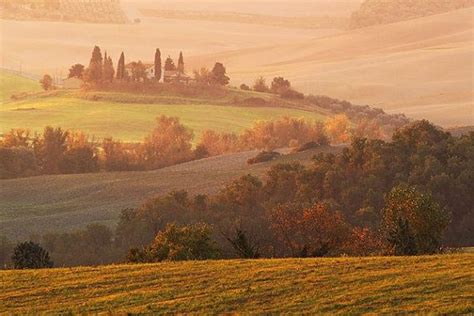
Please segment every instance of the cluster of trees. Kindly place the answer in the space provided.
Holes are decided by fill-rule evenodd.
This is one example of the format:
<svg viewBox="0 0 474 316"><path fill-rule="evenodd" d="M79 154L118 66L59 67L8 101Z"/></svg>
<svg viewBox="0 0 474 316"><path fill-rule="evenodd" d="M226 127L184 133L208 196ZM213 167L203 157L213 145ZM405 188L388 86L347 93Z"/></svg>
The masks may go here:
<svg viewBox="0 0 474 316"><path fill-rule="evenodd" d="M471 0L454 0L450 1L442 0L384 0L365 0L361 5L360 9L352 14L350 23L350 27L357 28L381 24L391 23L445 12L458 9L474 6L474 2Z"/></svg>
<svg viewBox="0 0 474 316"><path fill-rule="evenodd" d="M42 134L31 135L30 131L26 129L14 129L4 135L0 143L0 178L6 178L23 177L39 174L81 173L97 171L99 170L97 154L93 144L85 134L67 132L60 128L55 128L47 126Z"/></svg>
<svg viewBox="0 0 474 316"><path fill-rule="evenodd" d="M128 251L128 261L137 262L215 258L298 257L353 255L378 255L382 254L405 255L432 254L440 251L445 246L467 246L474 238L474 216L472 206L474 202L474 133L457 138L438 129L427 121L418 121L396 132L391 142L361 138L354 139L351 145L339 154L318 154L312 166L304 166L298 163L280 164L273 166L261 180L249 174L228 184L218 194L189 196L186 191L175 191L167 195L150 199L137 209L124 209L115 230L93 228L74 236L83 236L84 242L57 234L57 238L45 237L39 240L57 264L77 264L81 259L70 261L64 259L74 257L68 249L84 243L95 245L98 238L85 237L100 231L106 241L103 248L84 247L81 256L92 258L96 255L93 264L124 260Z"/></svg>
<svg viewBox="0 0 474 316"><path fill-rule="evenodd" d="M267 85L265 77L259 76L255 81L252 87L252 90L257 92L271 93L276 94L283 98L288 99L304 99L304 94L297 91L292 88L290 81L282 77L275 77L271 83L271 86ZM245 90L251 90L251 88L246 84L241 84L240 89Z"/></svg>
<svg viewBox="0 0 474 316"><path fill-rule="evenodd" d="M279 95L283 99L289 99L298 100L301 104L309 106L316 106L327 110L336 115L345 115L353 122L357 123L359 129L353 133L357 136L364 136L368 133L372 133L374 138L381 138L379 137L389 138L395 130L409 123L409 119L403 114L387 114L382 109L371 107L367 105L356 105L344 100L340 100L324 96L306 95L293 89L290 81L282 77L275 77L269 86L265 78L260 77L256 79L252 88L245 84L240 85L241 90L251 90L259 92L270 93ZM258 102L253 102L257 105L268 105L266 100L258 98Z"/></svg>
<svg viewBox="0 0 474 316"><path fill-rule="evenodd" d="M83 79L86 85L97 88L114 87L124 89L127 84L136 83L144 83L156 85L160 81L177 84L182 83L189 83L189 79L185 73L185 67L183 53L180 52L177 65L169 55L162 65L161 50L156 48L153 65L149 65L145 64L141 61L135 61L125 64L125 54L122 52L118 61L116 71L111 58L106 51L103 57L100 47L95 46L88 67L80 64L73 65L69 70L68 78L78 78ZM211 72L206 68L202 68L198 71L194 71L194 83L198 85L215 86L224 86L228 84L230 79L226 74L226 69L222 63L216 62ZM43 85L46 91L48 89Z"/></svg>
<svg viewBox="0 0 474 316"><path fill-rule="evenodd" d="M236 256L240 253L229 240L245 239L247 245L262 256L329 256L345 254L357 255L380 254L427 254L439 252L443 245L454 246L468 245L474 239L473 220L474 163L472 154L474 150L474 133L456 139L425 121L419 121L395 133L392 142L377 140L355 139L350 147L339 154L320 154L314 158L314 164L308 167L298 164L282 164L274 166L267 174L264 181L249 175L231 183L215 196L198 195L191 198L184 192L174 192L167 196L152 199L137 209L124 211L117 230L117 239L128 248L146 247L151 244L155 236L173 222L182 225L203 222L213 225L214 229L212 236L219 246L222 257Z"/></svg>
<svg viewBox="0 0 474 316"><path fill-rule="evenodd" d="M356 136L362 136L364 131L369 132L372 130L379 130L381 127L383 133L382 137L388 139L390 138L394 131L405 126L411 122L404 114L386 114L383 109L367 106L369 105L356 105L344 100L340 100L324 96L307 95L304 100L311 106L317 106L337 115L343 115L350 119L350 121L358 125L359 132L356 133Z"/></svg>
<svg viewBox="0 0 474 316"><path fill-rule="evenodd" d="M314 142L320 145L328 145L330 142L325 129L333 124L333 119L330 119L324 124L320 122L313 122L296 118L284 117L271 121L259 121L255 123L253 127L245 130L238 135L233 133L223 132L218 132L211 130L205 130L202 134L197 147L207 151L210 156L256 149L263 150L273 150L279 148L290 147L295 148L310 142Z"/></svg>
<svg viewBox="0 0 474 316"><path fill-rule="evenodd" d="M155 127L142 143L124 143L109 137L99 141L81 132L66 131L60 128L46 127L42 134L33 134L27 129L13 129L4 135L0 142L0 178L26 177L41 174L63 174L86 173L103 171L152 170L189 161L227 153L232 153L257 149L262 150L272 150L285 147L297 148L308 143L319 145L347 142L357 128L353 130L347 117L339 116L326 120L326 124L287 117L271 121L260 121L255 123L253 127L245 130L239 135L232 133L218 132L211 130L204 131L195 147L193 147L194 132L180 122L178 118L162 116L157 119Z"/></svg>

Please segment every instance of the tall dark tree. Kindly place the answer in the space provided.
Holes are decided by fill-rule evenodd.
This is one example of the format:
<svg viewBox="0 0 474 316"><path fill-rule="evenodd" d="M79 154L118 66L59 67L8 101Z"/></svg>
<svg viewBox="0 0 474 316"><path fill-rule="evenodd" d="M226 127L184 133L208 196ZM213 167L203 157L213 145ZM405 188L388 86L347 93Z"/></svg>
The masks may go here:
<svg viewBox="0 0 474 316"><path fill-rule="evenodd" d="M181 51L179 56L177 69L180 74L183 74L184 72L184 60L182 52Z"/></svg>
<svg viewBox="0 0 474 316"><path fill-rule="evenodd" d="M30 241L31 242L24 242L19 244L14 248L14 252L12 257L12 261L14 265L15 269L34 269L49 268L53 267L53 262L50 260L49 253L45 250L39 245L35 243Z"/></svg>
<svg viewBox="0 0 474 316"><path fill-rule="evenodd" d="M86 74L86 80L89 82L94 83L98 83L102 80L102 76L103 60L100 48L96 45L93 50L91 59Z"/></svg>
<svg viewBox="0 0 474 316"><path fill-rule="evenodd" d="M104 60L103 73L103 80L107 82L112 82L114 77L115 72L113 64L113 62L110 56Z"/></svg>
<svg viewBox="0 0 474 316"><path fill-rule="evenodd" d="M122 52L118 62L117 69L116 77L119 81L120 80L124 79L125 75L125 60L124 53Z"/></svg>
<svg viewBox="0 0 474 316"><path fill-rule="evenodd" d="M68 78L72 78L74 77L82 79L84 72L85 68L84 65L80 64L76 64L70 67L69 72Z"/></svg>
<svg viewBox="0 0 474 316"><path fill-rule="evenodd" d="M226 69L222 63L216 62L214 67L211 72L212 79L212 83L224 86L228 84L230 79L226 74Z"/></svg>
<svg viewBox="0 0 474 316"><path fill-rule="evenodd" d="M154 63L154 67L155 79L156 81L160 81L161 80L162 72L162 67L161 54L160 49L156 49Z"/></svg>
<svg viewBox="0 0 474 316"><path fill-rule="evenodd" d="M165 71L174 71L176 70L176 66L175 66L174 62L170 56L168 56L168 57L165 61L165 65L164 67Z"/></svg>
<svg viewBox="0 0 474 316"><path fill-rule="evenodd" d="M105 51L103 61L104 63L104 67L106 65L108 58L107 51Z"/></svg>

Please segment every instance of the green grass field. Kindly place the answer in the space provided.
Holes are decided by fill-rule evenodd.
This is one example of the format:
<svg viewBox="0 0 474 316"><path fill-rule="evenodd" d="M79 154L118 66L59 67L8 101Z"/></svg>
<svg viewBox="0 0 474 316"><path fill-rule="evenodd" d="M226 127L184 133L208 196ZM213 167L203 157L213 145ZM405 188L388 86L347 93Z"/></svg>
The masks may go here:
<svg viewBox="0 0 474 316"><path fill-rule="evenodd" d="M41 88L39 82L30 79L24 78L14 74L9 73L5 71L0 71L0 103L3 103L9 101L12 95L22 93L32 92L32 93L41 91Z"/></svg>
<svg viewBox="0 0 474 316"><path fill-rule="evenodd" d="M410 313L433 314L463 314L474 313L474 254L458 254L421 257L390 257L356 258L241 260L167 263L140 265L114 265L108 266L26 271L0 271L2 290L0 294L0 314L80 314L111 313L115 314L136 313L190 313L199 314L236 313L253 314L258 313L323 314L401 314Z"/></svg>
<svg viewBox="0 0 474 316"><path fill-rule="evenodd" d="M73 130L81 130L92 136L100 139L111 136L124 141L143 141L144 137L154 128L156 117L162 115L179 117L182 123L193 130L197 139L203 130L208 129L237 133L246 128L251 127L257 120L267 120L280 118L284 116L297 117L302 117L309 120L324 120L326 116L318 112L280 107L256 107L223 105L220 101L184 98L151 98L129 95L120 96L115 93L100 93L101 97L105 95L104 100L94 101L79 97L77 93L59 92L48 95L41 95L32 97L19 101L11 101L2 105L0 109L0 125L2 134L12 128L26 128L40 132L47 125Z"/></svg>

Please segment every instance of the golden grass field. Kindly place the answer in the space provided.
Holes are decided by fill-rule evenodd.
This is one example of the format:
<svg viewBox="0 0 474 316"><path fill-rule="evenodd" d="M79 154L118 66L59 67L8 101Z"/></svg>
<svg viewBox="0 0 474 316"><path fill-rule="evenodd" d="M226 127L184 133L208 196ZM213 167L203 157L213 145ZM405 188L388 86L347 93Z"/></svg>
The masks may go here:
<svg viewBox="0 0 474 316"><path fill-rule="evenodd" d="M0 294L0 314L84 314L107 313L118 314L133 313L156 314L173 313L212 314L233 313L254 314L271 313L318 314L401 314L410 313L433 314L474 314L474 254L469 254L413 257L331 258L323 259L289 259L233 260L165 263L140 265L113 265L109 266L23 271L0 271L2 290Z"/></svg>

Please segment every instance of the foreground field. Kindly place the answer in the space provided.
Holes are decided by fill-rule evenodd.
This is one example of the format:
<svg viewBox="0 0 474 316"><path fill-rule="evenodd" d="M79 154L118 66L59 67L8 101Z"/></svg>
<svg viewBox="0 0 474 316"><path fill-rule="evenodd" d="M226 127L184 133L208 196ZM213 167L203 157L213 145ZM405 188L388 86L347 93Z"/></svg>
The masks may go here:
<svg viewBox="0 0 474 316"><path fill-rule="evenodd" d="M170 263L139 265L124 265L83 268L25 271L0 271L3 285L0 295L0 313L24 314L29 313L123 313L127 312L144 313L263 313L358 314L368 313L381 314L419 313L458 314L474 312L474 254L421 257L400 257L266 260L240 260Z"/></svg>
<svg viewBox="0 0 474 316"><path fill-rule="evenodd" d="M126 101L114 100L114 96L120 99L119 95L109 94L109 100L92 101L80 98L73 94L61 92L56 95L31 97L21 101L11 101L3 105L0 109L0 132L5 132L12 128L28 128L35 132L41 132L46 125L59 126L66 129L79 130L97 138L111 137L125 141L140 142L151 132L155 125L155 118L161 115L174 116L179 117L182 123L193 130L197 139L203 130L208 129L229 132L239 132L243 129L251 127L256 121L280 118L284 116L301 117L312 120L322 120L326 117L320 113L288 108L266 107L222 106L219 101L205 100L164 98L156 101L147 99Z"/></svg>
<svg viewBox="0 0 474 316"><path fill-rule="evenodd" d="M116 223L123 208L137 207L146 199L159 194L165 194L173 190L188 190L191 194L206 193L214 193L230 181L246 174L262 175L272 164L291 161L309 162L312 156L321 151L328 152L340 151L340 148L326 147L320 149L284 156L271 162L248 165L247 160L255 156L256 151L214 157L182 164L154 171L134 172L117 172L69 175L41 176L20 179L0 180L0 236L7 236L11 240L28 238L32 234L42 234L48 232L69 231L83 228L92 222L112 225Z"/></svg>

